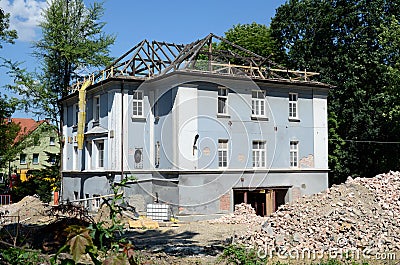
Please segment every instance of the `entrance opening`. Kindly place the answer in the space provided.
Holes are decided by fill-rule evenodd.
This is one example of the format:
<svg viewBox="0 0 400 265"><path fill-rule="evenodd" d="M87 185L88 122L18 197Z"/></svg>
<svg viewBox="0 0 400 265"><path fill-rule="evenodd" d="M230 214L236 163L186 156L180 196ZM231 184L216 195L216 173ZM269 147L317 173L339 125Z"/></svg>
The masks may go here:
<svg viewBox="0 0 400 265"><path fill-rule="evenodd" d="M258 188L256 189L234 189L234 204L246 203L251 205L255 210L257 215L264 216L268 216L277 210L278 207L286 202L286 196L289 188Z"/></svg>

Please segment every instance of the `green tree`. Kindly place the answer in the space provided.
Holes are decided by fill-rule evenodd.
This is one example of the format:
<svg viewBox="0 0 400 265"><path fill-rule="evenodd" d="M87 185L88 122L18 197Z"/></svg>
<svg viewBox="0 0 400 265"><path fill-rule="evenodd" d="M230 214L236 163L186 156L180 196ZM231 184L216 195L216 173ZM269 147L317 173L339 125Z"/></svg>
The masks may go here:
<svg viewBox="0 0 400 265"><path fill-rule="evenodd" d="M13 159L15 154L14 145L14 140L16 137L19 130L19 126L13 123L8 121L8 118L12 116L19 102L14 98L10 98L0 93L0 136L1 134L0 143L0 168L4 168L7 164L7 162ZM13 44L15 39L17 38L17 31L9 29L9 14L5 13L4 10L0 9L0 49L3 49L2 43L9 43Z"/></svg>
<svg viewBox="0 0 400 265"><path fill-rule="evenodd" d="M225 33L225 39L250 51L267 58L274 60L274 58L281 54L277 48L274 41L271 37L271 33L270 30L267 26L253 22L254 23L248 24L238 24L234 26ZM238 49L232 48L232 46L226 43L222 42L218 46L218 48L223 50L230 49L239 55L244 56L248 56Z"/></svg>
<svg viewBox="0 0 400 265"><path fill-rule="evenodd" d="M2 48L2 42L11 43L13 44L15 39L17 38L17 34L16 30L10 30L9 27L9 20L10 14L5 13L4 10L3 11L0 7L0 48Z"/></svg>
<svg viewBox="0 0 400 265"><path fill-rule="evenodd" d="M68 89L71 84L95 69L107 65L111 60L109 53L109 48L114 42L115 36L103 33L105 23L100 21L104 11L102 4L95 2L90 7L86 7L82 0L56 0L49 2L49 7L43 11L43 20L40 25L42 32L42 38L34 43L34 54L41 64L40 72L30 72L21 67L21 63L6 62L14 79L14 83L7 87L24 97L23 105L26 109L39 116L45 115L59 127L60 157L63 145L61 140L62 124L62 107L57 101L68 94Z"/></svg>
<svg viewBox="0 0 400 265"><path fill-rule="evenodd" d="M373 176L378 173L399 168L400 145L392 142L399 142L398 121L389 118L389 113L393 113L400 101L393 90L398 91L398 87L394 78L390 78L387 73L391 70L390 59L398 56L399 50L385 48L383 43L394 39L400 31L390 28L394 22L398 27L400 6L397 1L375 0L371 1L315 0L290 0L279 8L271 23L271 35L276 41L282 52L286 54L285 62L290 68L307 69L320 72L319 80L337 86L330 91L329 104L330 124L336 125L329 132L330 141L331 183L343 182L349 174L356 176Z"/></svg>
<svg viewBox="0 0 400 265"><path fill-rule="evenodd" d="M5 96L0 96L0 136L1 134L0 141L0 168L4 168L7 166L7 162L13 160L15 156L16 150L14 143L14 141L20 129L19 125L12 122L9 122L8 118L14 113L15 109L15 104L9 98Z"/></svg>
<svg viewBox="0 0 400 265"><path fill-rule="evenodd" d="M103 28L106 24L100 21L104 11L102 4L94 2L91 7L86 7L82 0L55 0L50 2L49 7L43 11L43 20L40 25L42 32L42 38L34 43L34 54L41 64L40 72L33 73L21 68L21 64L8 62L9 70L16 82L8 87L26 98L25 106L36 114L45 115L58 124L61 114L62 107L57 103L60 98L68 94L68 87L75 81L96 68L107 65L111 60L108 47L114 43L115 37L104 33Z"/></svg>

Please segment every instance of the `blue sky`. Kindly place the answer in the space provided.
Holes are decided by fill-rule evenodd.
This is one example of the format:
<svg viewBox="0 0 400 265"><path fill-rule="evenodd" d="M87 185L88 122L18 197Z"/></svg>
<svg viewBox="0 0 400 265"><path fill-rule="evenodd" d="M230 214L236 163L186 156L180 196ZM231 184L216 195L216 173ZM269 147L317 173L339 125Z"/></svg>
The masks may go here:
<svg viewBox="0 0 400 265"><path fill-rule="evenodd" d="M254 0L249 2L233 0L229 1L219 0L185 1L181 0L161 1L107 0L104 3L105 12L102 20L107 23L104 29L107 33L116 34L116 42L111 48L111 56L118 57L137 43L144 39L182 43L189 43L205 36L210 32L222 36L228 29L237 24L245 24L254 22L269 25L277 7L283 4L286 0ZM46 7L46 2L38 0L0 0L0 7L11 14L11 27L17 29L19 37L15 45L4 45L0 52L0 56L19 61L24 61L27 68L33 71L37 65L32 55L31 42L40 39L40 31L37 26L41 18L41 10ZM0 71L0 85L4 85L9 80L3 71ZM29 116L29 114L18 112L14 116ZM84 0L85 4L90 5L94 0ZM1 88L2 93L6 92Z"/></svg>

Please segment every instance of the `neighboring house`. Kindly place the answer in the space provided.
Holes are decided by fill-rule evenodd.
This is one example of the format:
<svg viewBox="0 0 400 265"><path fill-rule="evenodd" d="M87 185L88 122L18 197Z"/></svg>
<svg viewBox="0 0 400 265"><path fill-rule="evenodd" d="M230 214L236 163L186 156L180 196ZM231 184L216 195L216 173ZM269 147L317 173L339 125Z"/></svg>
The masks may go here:
<svg viewBox="0 0 400 265"><path fill-rule="evenodd" d="M170 204L176 216L189 216L193 219L206 218L233 211L234 205L243 202L251 203L259 215L267 215L276 210L278 206L306 194L312 194L325 190L328 186L328 151L327 96L330 85L310 81L310 77L317 74L304 71L293 71L277 66L264 58L237 46L227 51L213 50L210 42L226 40L212 34L206 37L187 45L142 41L115 62L113 66L91 79L91 86L78 90L81 84L76 84L69 95L62 99L64 114L63 187L62 200L90 199L111 193L110 184L130 175L136 177L125 190L126 200L144 212L147 203L160 202ZM97 198L91 205L97 209L99 202Z"/></svg>
<svg viewBox="0 0 400 265"><path fill-rule="evenodd" d="M57 137L57 132L53 125L50 124L45 120L36 121L29 118L11 118L12 121L20 126L20 130L14 142L18 147L19 153L15 155L15 160L10 163L9 168L2 170L6 172L9 170L13 173L19 174L21 181L25 181L27 177L27 172L30 170L38 170L42 169L46 166L50 166L56 162L56 158L59 153L60 148Z"/></svg>

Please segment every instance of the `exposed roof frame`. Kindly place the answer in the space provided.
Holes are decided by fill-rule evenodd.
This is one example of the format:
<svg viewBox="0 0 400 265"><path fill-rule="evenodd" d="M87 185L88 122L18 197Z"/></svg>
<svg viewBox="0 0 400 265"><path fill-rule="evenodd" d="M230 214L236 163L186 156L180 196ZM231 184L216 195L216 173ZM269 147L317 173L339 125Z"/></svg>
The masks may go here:
<svg viewBox="0 0 400 265"><path fill-rule="evenodd" d="M90 78L93 84L110 78L141 78L146 79L166 74L175 71L197 71L225 75L246 75L254 79L278 79L298 81L309 81L309 78L319 74L314 72L290 70L271 61L269 57L264 57L257 54L223 38L210 33L205 38L197 40L187 45L163 42L143 40L117 59L102 71L85 78ZM215 42L221 42L226 43L229 48L226 50L214 49L212 44ZM74 92L82 84L78 82L71 87L70 92Z"/></svg>

